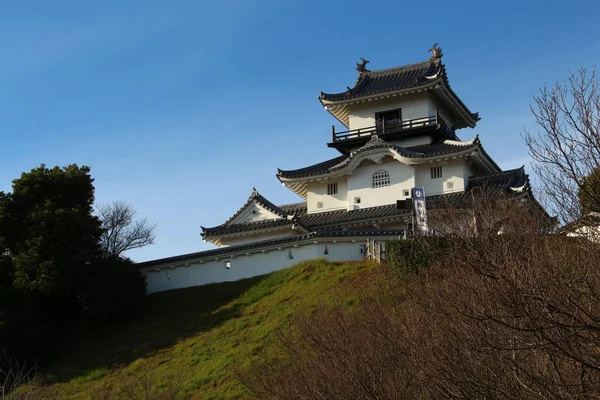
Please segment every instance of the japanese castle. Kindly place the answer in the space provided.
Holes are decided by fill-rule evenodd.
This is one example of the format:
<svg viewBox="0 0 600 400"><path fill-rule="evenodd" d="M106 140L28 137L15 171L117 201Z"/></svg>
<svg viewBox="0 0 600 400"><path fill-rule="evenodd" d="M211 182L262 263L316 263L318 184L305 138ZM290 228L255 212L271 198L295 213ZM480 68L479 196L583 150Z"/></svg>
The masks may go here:
<svg viewBox="0 0 600 400"><path fill-rule="evenodd" d="M356 67L358 75L354 85L339 93L320 93L319 100L325 109L348 130L339 132L332 128L327 145L338 155L320 163L293 170L277 169L277 177L284 186L302 198L302 203L276 205L254 189L245 203L227 220L215 227L201 227L201 238L216 245L216 249L145 262L138 264L146 274L149 292L153 292L251 277L286 268L303 260L319 258L342 261L364 259L367 241L380 241L401 237L412 232L413 210L409 207L412 188L423 188L428 209L449 201L469 197L474 189L485 186L540 207L531 192L528 176L522 168L503 171L485 151L479 138L468 133L481 119L465 105L451 88L442 58L442 50L435 45L430 50L432 56L425 61L387 69L369 70L365 58ZM462 141L458 135L460 129L462 136L472 137Z"/></svg>

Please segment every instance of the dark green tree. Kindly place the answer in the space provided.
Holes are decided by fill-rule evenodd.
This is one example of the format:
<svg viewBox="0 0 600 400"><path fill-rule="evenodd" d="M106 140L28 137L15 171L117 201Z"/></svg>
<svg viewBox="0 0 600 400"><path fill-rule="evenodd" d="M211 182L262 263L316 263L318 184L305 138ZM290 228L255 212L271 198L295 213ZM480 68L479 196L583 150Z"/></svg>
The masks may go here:
<svg viewBox="0 0 600 400"><path fill-rule="evenodd" d="M590 212L600 212L600 168L596 168L593 172L584 178L578 192L578 196L581 206L583 215L587 214Z"/></svg>
<svg viewBox="0 0 600 400"><path fill-rule="evenodd" d="M57 301L69 304L77 297L81 283L89 273L90 266L100 255L99 241L101 234L100 221L91 213L94 199L94 187L89 168L72 165L63 168L57 167L49 169L43 165L21 175L21 177L13 181L13 191L5 202L0 219L0 231L7 232L4 236L5 244L11 256L14 270L14 287L22 289L37 290Z"/></svg>
<svg viewBox="0 0 600 400"><path fill-rule="evenodd" d="M79 323L93 319L110 319L130 315L140 308L145 295L145 280L138 268L131 261L118 257L107 257L101 250L101 221L93 215L94 187L89 167L74 165L50 168L42 165L14 180L11 193L0 193L0 344L11 354L27 359L46 360L56 349L56 340L66 323Z"/></svg>

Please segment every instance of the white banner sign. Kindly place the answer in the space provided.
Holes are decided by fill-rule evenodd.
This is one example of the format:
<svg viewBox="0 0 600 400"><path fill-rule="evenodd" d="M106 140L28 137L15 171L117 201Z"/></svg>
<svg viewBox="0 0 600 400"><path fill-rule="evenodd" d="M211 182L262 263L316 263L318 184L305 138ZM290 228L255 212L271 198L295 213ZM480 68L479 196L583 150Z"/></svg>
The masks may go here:
<svg viewBox="0 0 600 400"><path fill-rule="evenodd" d="M428 233L427 214L425 197L424 188L413 188L412 191L413 206L415 215L415 220L416 228L422 233Z"/></svg>

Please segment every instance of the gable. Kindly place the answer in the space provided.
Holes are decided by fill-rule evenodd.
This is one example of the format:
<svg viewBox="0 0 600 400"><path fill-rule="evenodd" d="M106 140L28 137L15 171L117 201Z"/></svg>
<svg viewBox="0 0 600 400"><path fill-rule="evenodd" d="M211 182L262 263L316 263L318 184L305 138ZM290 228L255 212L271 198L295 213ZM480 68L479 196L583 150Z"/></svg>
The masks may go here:
<svg viewBox="0 0 600 400"><path fill-rule="evenodd" d="M281 216L267 209L259 204L255 202L251 202L233 219L227 223L227 225L234 224L241 224L251 222L267 220L271 220L282 219Z"/></svg>

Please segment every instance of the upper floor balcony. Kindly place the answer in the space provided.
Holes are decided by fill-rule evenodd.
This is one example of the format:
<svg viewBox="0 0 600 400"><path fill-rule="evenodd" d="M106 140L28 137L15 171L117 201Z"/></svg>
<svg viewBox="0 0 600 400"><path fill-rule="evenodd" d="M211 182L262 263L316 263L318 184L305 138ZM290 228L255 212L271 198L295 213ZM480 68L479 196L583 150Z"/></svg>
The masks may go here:
<svg viewBox="0 0 600 400"><path fill-rule="evenodd" d="M406 120L397 118L393 119L381 119L377 120L375 125L367 127L339 132L336 132L334 126L332 126L332 142L328 143L328 147L332 147L337 149L343 153L350 151L350 149L361 146L369 141L373 135L378 135L381 139L386 140L403 139L423 135L435 136L455 140L457 139L454 130L451 125L444 120L436 110L435 115L428 116Z"/></svg>

